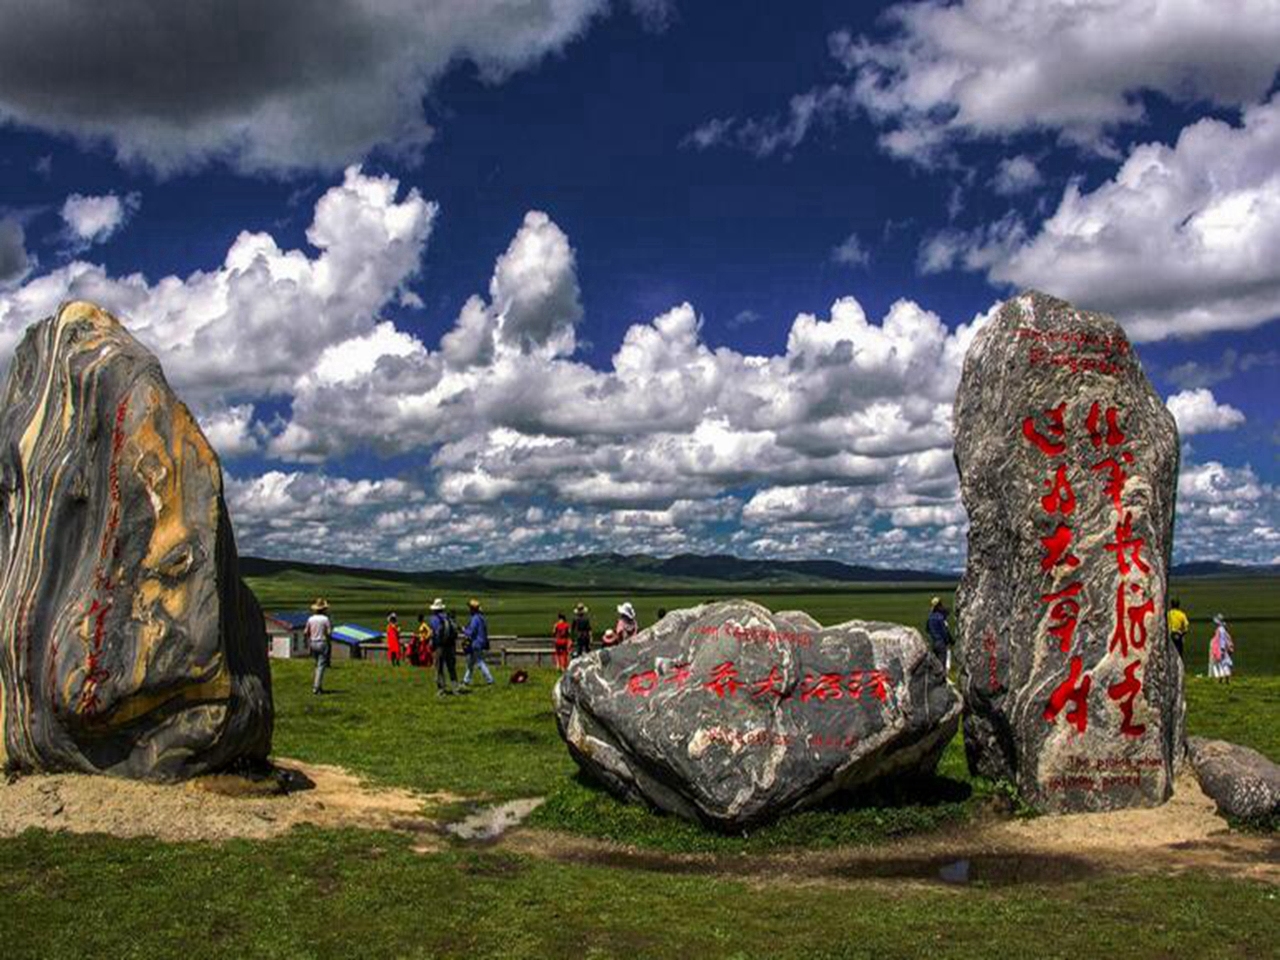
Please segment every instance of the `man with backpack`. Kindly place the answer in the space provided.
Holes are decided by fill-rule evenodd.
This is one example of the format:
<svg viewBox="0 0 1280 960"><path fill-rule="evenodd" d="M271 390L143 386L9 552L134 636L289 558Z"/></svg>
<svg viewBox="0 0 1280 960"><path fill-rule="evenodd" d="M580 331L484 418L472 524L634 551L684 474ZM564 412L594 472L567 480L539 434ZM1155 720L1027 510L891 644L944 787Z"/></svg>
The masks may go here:
<svg viewBox="0 0 1280 960"><path fill-rule="evenodd" d="M574 619L572 623L572 632L575 642L575 648L574 657L580 657L590 653L592 635L592 628L588 608L580 601L574 608Z"/></svg>
<svg viewBox="0 0 1280 960"><path fill-rule="evenodd" d="M945 671L949 668L950 648L955 644L947 622L948 612L940 597L933 597L931 601L931 611L926 623L926 630L933 653L942 665Z"/></svg>
<svg viewBox="0 0 1280 960"><path fill-rule="evenodd" d="M458 630L455 622L448 614L446 604L442 598L436 598L430 606L431 615L428 621L431 632L431 642L436 658L437 682L437 695L441 697L457 693L458 687L456 664ZM445 677L446 671L449 678L449 684L446 688Z"/></svg>
<svg viewBox="0 0 1280 960"><path fill-rule="evenodd" d="M477 668L485 678L488 685L493 685L494 680L484 658L489 645L487 623L478 598L469 600L470 620L464 631L466 642L464 647L467 658L467 667L463 679L463 687L470 686L472 671Z"/></svg>

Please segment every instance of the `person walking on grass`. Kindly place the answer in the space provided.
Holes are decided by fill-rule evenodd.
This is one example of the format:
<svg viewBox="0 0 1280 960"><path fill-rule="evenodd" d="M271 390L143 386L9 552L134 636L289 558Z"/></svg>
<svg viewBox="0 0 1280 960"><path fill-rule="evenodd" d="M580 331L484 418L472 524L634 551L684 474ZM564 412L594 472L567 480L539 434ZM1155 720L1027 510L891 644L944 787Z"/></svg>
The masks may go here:
<svg viewBox="0 0 1280 960"><path fill-rule="evenodd" d="M485 661L485 654L489 646L487 621L478 599L472 598L469 602L470 620L464 631L466 641L465 648L467 659L467 667L463 679L463 686L470 686L473 669L477 669L484 676L488 685L493 685L494 679Z"/></svg>
<svg viewBox="0 0 1280 960"><path fill-rule="evenodd" d="M948 612L940 598L935 596L931 601L931 610L926 623L926 629L934 655L944 667L944 671L949 669L950 651L954 641L947 622Z"/></svg>
<svg viewBox="0 0 1280 960"><path fill-rule="evenodd" d="M554 656L555 664L562 673L568 668L572 639L571 627L564 613L560 612L553 628Z"/></svg>
<svg viewBox="0 0 1280 960"><path fill-rule="evenodd" d="M442 598L436 598L430 606L431 615L428 621L428 626L431 632L431 642L436 661L437 696L441 697L458 693L458 685L456 667L457 643L457 628L452 618L448 616L446 604ZM446 686L445 677L448 673L448 685Z"/></svg>
<svg viewBox="0 0 1280 960"><path fill-rule="evenodd" d="M574 619L571 626L575 642L575 648L574 657L580 657L590 652L592 636L592 628L588 608L579 601L574 608Z"/></svg>
<svg viewBox="0 0 1280 960"><path fill-rule="evenodd" d="M1184 644L1186 636L1189 631L1189 619L1182 610L1178 599L1172 599L1167 617L1170 640L1177 651L1180 658L1185 662Z"/></svg>
<svg viewBox="0 0 1280 960"><path fill-rule="evenodd" d="M389 662L394 666L401 666L403 657L403 652L396 614L392 612L388 617L386 632Z"/></svg>
<svg viewBox="0 0 1280 960"><path fill-rule="evenodd" d="M637 618L634 608L630 602L625 602L617 606L617 611L619 618L614 628L615 642L621 643L634 637L639 631Z"/></svg>
<svg viewBox="0 0 1280 960"><path fill-rule="evenodd" d="M311 615L306 623L305 630L309 650L316 663L313 681L313 695L323 694L323 676L331 661L332 623L328 616L329 604L322 598L317 598L311 606Z"/></svg>
<svg viewBox="0 0 1280 960"><path fill-rule="evenodd" d="M1227 628L1224 616L1220 613L1215 616L1214 621L1216 628L1210 644L1210 676L1228 685L1232 676L1233 664L1234 642Z"/></svg>
<svg viewBox="0 0 1280 960"><path fill-rule="evenodd" d="M417 627L414 638L411 642L410 653L410 661L412 665L430 668L434 660L431 648L431 639L432 633L423 614L419 614Z"/></svg>

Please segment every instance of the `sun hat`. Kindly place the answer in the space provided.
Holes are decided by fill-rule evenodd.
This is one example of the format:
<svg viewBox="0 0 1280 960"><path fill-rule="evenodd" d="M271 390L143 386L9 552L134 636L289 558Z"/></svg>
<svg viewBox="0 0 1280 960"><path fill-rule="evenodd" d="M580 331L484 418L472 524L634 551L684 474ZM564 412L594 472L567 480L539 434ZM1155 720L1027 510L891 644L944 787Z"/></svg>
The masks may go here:
<svg viewBox="0 0 1280 960"><path fill-rule="evenodd" d="M388 622L397 622L397 614L393 612L388 615Z"/></svg>
<svg viewBox="0 0 1280 960"><path fill-rule="evenodd" d="M630 620L636 620L636 615L633 607L630 602L625 602L617 606L617 612Z"/></svg>
<svg viewBox="0 0 1280 960"><path fill-rule="evenodd" d="M481 606L480 601L476 598L471 598L468 602L468 608L475 610L480 610Z"/></svg>
<svg viewBox="0 0 1280 960"><path fill-rule="evenodd" d="M583 603L579 602L574 606L574 612L578 614L582 614L588 612L588 608Z"/></svg>
<svg viewBox="0 0 1280 960"><path fill-rule="evenodd" d="M941 606L942 604L941 598L935 595L931 600L931 607L935 608Z"/></svg>
<svg viewBox="0 0 1280 960"><path fill-rule="evenodd" d="M1225 625L1226 621L1224 616L1220 613L1215 615L1213 622L1219 625Z"/></svg>
<svg viewBox="0 0 1280 960"><path fill-rule="evenodd" d="M605 644L608 644L615 640L617 635L614 629L608 629L603 633L602 639Z"/></svg>
<svg viewBox="0 0 1280 960"><path fill-rule="evenodd" d="M322 598L317 598L312 604L310 608L312 612L319 613L326 612L329 608L329 604Z"/></svg>
<svg viewBox="0 0 1280 960"><path fill-rule="evenodd" d="M447 609L445 602L442 598L435 598L430 606L430 610L434 612L441 612Z"/></svg>

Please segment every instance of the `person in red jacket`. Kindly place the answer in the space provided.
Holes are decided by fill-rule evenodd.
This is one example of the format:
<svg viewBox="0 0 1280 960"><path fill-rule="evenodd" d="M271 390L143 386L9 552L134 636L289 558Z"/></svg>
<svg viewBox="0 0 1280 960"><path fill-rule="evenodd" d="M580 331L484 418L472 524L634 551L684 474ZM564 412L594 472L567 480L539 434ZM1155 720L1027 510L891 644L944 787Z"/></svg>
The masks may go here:
<svg viewBox="0 0 1280 960"><path fill-rule="evenodd" d="M554 654L556 665L562 672L567 669L570 657L571 642L571 627L562 611L553 629L554 647Z"/></svg>
<svg viewBox="0 0 1280 960"><path fill-rule="evenodd" d="M391 664L395 666L401 665L403 658L403 649L401 645L396 613L392 612L388 617L386 636L388 648L388 656Z"/></svg>

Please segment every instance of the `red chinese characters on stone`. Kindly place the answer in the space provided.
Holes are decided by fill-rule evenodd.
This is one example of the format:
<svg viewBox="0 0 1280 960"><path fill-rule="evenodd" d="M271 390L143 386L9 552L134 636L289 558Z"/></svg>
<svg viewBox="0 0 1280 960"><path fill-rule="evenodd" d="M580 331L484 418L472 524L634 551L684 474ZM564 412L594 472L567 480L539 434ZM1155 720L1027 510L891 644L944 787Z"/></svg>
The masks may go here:
<svg viewBox="0 0 1280 960"><path fill-rule="evenodd" d="M854 670L850 672L827 672L816 675L807 672L799 688L799 700L805 703L860 699L864 691L882 702L887 700L892 682L890 675L883 670ZM741 679L734 661L724 661L714 668L700 687L723 699L734 699L741 688L749 686L751 699L771 697L780 702L792 699L792 693L785 687L785 677L779 665L773 665L766 676L749 682ZM647 698L663 683L675 685L684 690L691 672L688 664L677 664L669 675L660 674L657 670L641 671L626 677L625 691L630 697Z"/></svg>
<svg viewBox="0 0 1280 960"><path fill-rule="evenodd" d="M659 681L657 673L654 669L630 676L627 682L627 693L632 696L647 697L657 688Z"/></svg>
<svg viewBox="0 0 1280 960"><path fill-rule="evenodd" d="M1118 425L1119 410L1114 407L1107 407L1105 414L1105 421L1106 427L1105 442L1108 447L1115 447L1125 442L1126 438ZM1100 404L1095 400L1086 419L1086 428L1089 432L1092 445L1096 448L1102 447L1104 439L1099 427L1101 412Z"/></svg>
<svg viewBox="0 0 1280 960"><path fill-rule="evenodd" d="M1065 465L1059 464L1053 479L1044 481L1049 492L1041 497L1041 503L1045 513L1052 514L1056 512L1066 516L1071 514L1075 510L1076 500L1074 491L1068 479Z"/></svg>
<svg viewBox="0 0 1280 960"><path fill-rule="evenodd" d="M1051 439L1039 431L1034 418L1029 416L1024 419L1022 425L1023 436L1047 456L1057 456L1066 451L1064 418L1066 405L1064 401L1056 407L1045 411L1048 422L1047 430L1050 435L1059 439Z"/></svg>
<svg viewBox="0 0 1280 960"><path fill-rule="evenodd" d="M727 695L732 697L743 684L739 681L737 669L732 661L724 661L715 667L710 678L703 684L704 688L713 691L718 698L723 698Z"/></svg>
<svg viewBox="0 0 1280 960"><path fill-rule="evenodd" d="M1129 657L1130 645L1135 649L1144 649L1148 638L1146 619L1154 614L1154 600L1150 598L1140 604L1126 605L1125 587L1128 586L1131 593L1137 594L1142 591L1138 584L1127 584L1122 580L1117 584L1116 605L1116 620L1108 651L1119 649L1122 657Z"/></svg>
<svg viewBox="0 0 1280 960"><path fill-rule="evenodd" d="M812 699L822 701L841 698L843 694L842 686L845 676L841 673L826 673L816 676L807 673L800 687L800 702L807 702Z"/></svg>
<svg viewBox="0 0 1280 960"><path fill-rule="evenodd" d="M1079 558L1069 551L1072 539L1072 529L1062 523L1049 536L1040 538L1046 552L1040 562L1042 571L1048 571L1059 565L1063 565L1072 569L1080 564Z"/></svg>
<svg viewBox="0 0 1280 960"><path fill-rule="evenodd" d="M1060 651L1065 653L1069 652L1078 624L1081 603L1076 599L1083 589L1083 584L1077 581L1058 591L1042 595L1042 602L1050 605L1049 616L1053 622L1049 625L1049 633L1058 639Z"/></svg>
<svg viewBox="0 0 1280 960"><path fill-rule="evenodd" d="M1066 720L1075 726L1078 732L1083 733L1087 730L1088 720L1087 698L1092 684L1092 676L1083 671L1083 662L1081 656L1072 656L1070 663L1069 676L1052 693L1043 715L1046 721L1053 723L1067 703L1073 703L1073 709L1067 713Z"/></svg>
<svg viewBox="0 0 1280 960"><path fill-rule="evenodd" d="M1115 540L1105 545L1106 550L1114 554L1121 576L1128 576L1132 566L1144 573L1150 573L1150 568L1142 558L1141 552L1145 544L1145 539L1134 535L1132 527L1132 514L1126 511L1121 523L1118 523L1115 529Z"/></svg>
<svg viewBox="0 0 1280 960"><path fill-rule="evenodd" d="M1124 735L1135 737L1140 736L1147 730L1144 724L1133 723L1134 701L1141 690L1142 683L1137 678L1137 673L1142 664L1135 659L1126 666L1123 680L1108 687L1108 696L1113 700L1118 702L1122 714L1121 731Z"/></svg>
<svg viewBox="0 0 1280 960"><path fill-rule="evenodd" d="M680 689L684 688L691 673L689 664L685 663L677 663L672 669L672 673L665 678L664 682L668 684L674 684Z"/></svg>
<svg viewBox="0 0 1280 960"><path fill-rule="evenodd" d="M848 690L849 696L855 699L859 699L863 690L869 690L870 695L883 702L887 699L889 683L889 677L884 671L873 670L871 671L853 671L850 675Z"/></svg>
<svg viewBox="0 0 1280 960"><path fill-rule="evenodd" d="M783 686L783 677L778 666L774 665L766 677L753 683L751 695L755 698L770 696L781 698L787 695Z"/></svg>
<svg viewBox="0 0 1280 960"><path fill-rule="evenodd" d="M1128 476L1120 462L1113 457L1109 457L1092 465L1090 469L1094 472L1106 471L1107 479L1103 489L1106 494L1111 498L1114 509L1118 514L1122 508L1121 500L1124 487ZM1127 463L1133 463L1133 455L1126 450L1122 455L1122 459Z"/></svg>

